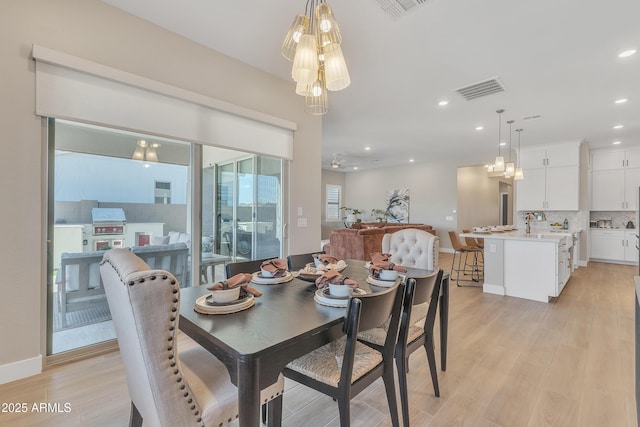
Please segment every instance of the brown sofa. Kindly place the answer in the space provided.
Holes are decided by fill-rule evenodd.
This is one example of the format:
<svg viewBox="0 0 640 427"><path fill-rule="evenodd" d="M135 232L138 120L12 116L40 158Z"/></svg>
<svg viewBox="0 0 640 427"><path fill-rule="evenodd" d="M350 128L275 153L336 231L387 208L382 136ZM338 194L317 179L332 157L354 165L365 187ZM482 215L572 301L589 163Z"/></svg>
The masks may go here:
<svg viewBox="0 0 640 427"><path fill-rule="evenodd" d="M356 226L361 228L348 228L332 229L330 236L329 243L324 246L325 252L341 260L350 259L369 260L371 252L382 252L382 239L385 234L390 234L405 228L414 228L426 231L436 236L436 232L431 226L423 224L395 224L373 223L361 223Z"/></svg>

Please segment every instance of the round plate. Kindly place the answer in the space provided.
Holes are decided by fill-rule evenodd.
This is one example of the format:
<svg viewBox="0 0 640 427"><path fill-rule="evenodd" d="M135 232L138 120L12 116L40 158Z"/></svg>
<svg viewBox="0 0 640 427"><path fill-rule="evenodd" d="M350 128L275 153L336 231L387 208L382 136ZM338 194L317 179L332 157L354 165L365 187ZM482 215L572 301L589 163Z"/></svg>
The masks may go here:
<svg viewBox="0 0 640 427"><path fill-rule="evenodd" d="M299 270L301 271L296 274L295 273L295 277L299 278L299 279L311 282L315 282L315 281L319 276L320 278L320 274L316 274L307 272L304 272L304 270Z"/></svg>
<svg viewBox="0 0 640 427"><path fill-rule="evenodd" d="M231 305L217 306L210 305L206 300L211 294L205 294L197 299L194 308L195 311L202 314L229 314L245 310L251 307L255 304L255 299L253 295L247 293L247 298L242 298Z"/></svg>
<svg viewBox="0 0 640 427"><path fill-rule="evenodd" d="M314 300L319 304L332 307L341 307L343 308L347 306L349 300L348 297L344 298L332 296L329 293L328 288L315 290ZM367 293L366 291L360 288L356 288L352 290L352 296L363 295Z"/></svg>
<svg viewBox="0 0 640 427"><path fill-rule="evenodd" d="M342 271L348 266L345 261L341 260L340 260L335 264L330 264L326 266L322 266L326 269L319 268L320 271L334 270L340 272ZM313 272L318 271L317 266L316 268L315 263L308 263L305 268L308 272Z"/></svg>
<svg viewBox="0 0 640 427"><path fill-rule="evenodd" d="M368 284L377 286L382 287L391 287L395 284L398 279L397 279L390 281L373 278L370 274L367 278L367 282ZM400 276L397 277L400 278Z"/></svg>
<svg viewBox="0 0 640 427"><path fill-rule="evenodd" d="M205 300L206 303L211 306L218 307L226 307L235 305L239 304L243 302L247 299L251 297L253 297L253 295L246 293L240 297L240 298L234 301L224 302L217 302L213 301L212 295L209 295Z"/></svg>
<svg viewBox="0 0 640 427"><path fill-rule="evenodd" d="M288 282L293 280L293 275L287 271L285 275L281 277L263 277L260 271L253 274L251 282L258 284L276 284Z"/></svg>

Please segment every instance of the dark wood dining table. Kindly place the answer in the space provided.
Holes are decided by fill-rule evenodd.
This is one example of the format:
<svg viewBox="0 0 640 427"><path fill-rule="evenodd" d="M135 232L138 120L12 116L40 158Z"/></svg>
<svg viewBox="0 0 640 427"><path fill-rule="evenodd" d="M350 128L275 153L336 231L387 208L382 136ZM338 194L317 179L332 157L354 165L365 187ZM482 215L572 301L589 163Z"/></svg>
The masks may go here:
<svg viewBox="0 0 640 427"><path fill-rule="evenodd" d="M197 298L209 292L205 286L181 288L180 317L179 329L213 354L224 363L228 370L232 381L238 388L239 410L239 427L257 427L260 423L260 390L276 382L279 375L287 363L342 336L345 309L321 305L315 302L314 295L317 288L314 283L297 278L281 284L251 284L263 294L250 309L236 313L209 315L197 313L193 308ZM448 320L449 276L444 277L440 301L440 325L441 369L446 370L446 356ZM347 267L342 274L358 281L362 289L372 292L384 289L367 283L368 270L364 267L365 261L346 259ZM428 270L410 268L406 273L406 277L419 277L432 273Z"/></svg>

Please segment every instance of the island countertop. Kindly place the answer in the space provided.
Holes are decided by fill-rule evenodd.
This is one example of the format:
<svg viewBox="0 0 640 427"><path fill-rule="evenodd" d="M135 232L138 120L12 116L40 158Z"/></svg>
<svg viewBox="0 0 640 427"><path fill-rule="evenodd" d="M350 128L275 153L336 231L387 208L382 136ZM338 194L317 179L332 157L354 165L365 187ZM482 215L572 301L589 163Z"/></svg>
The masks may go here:
<svg viewBox="0 0 640 427"><path fill-rule="evenodd" d="M522 230L512 230L514 231L496 232L473 232L460 234L461 237L469 237L485 239L514 240L524 240L528 241L533 240L549 241L554 242L559 242L564 238L573 234L577 230L558 230L560 231L551 230L528 233Z"/></svg>
<svg viewBox="0 0 640 427"><path fill-rule="evenodd" d="M567 230L535 230L531 233L527 233L523 230L461 233L461 237L484 239L483 259L484 263L483 292L516 297L548 303L552 298L558 298L572 273L572 257L573 235L577 230L569 229Z"/></svg>

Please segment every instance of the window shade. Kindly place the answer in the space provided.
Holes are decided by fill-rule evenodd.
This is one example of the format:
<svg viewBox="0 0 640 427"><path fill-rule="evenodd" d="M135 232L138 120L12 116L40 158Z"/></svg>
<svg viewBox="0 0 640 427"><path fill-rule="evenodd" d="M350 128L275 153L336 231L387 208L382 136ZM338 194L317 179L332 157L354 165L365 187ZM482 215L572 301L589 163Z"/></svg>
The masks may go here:
<svg viewBox="0 0 640 427"><path fill-rule="evenodd" d="M36 63L36 114L41 116L67 119L148 133L166 137L292 160L293 155L293 131L297 128L295 123L231 104L159 82L39 46L34 45L32 53Z"/></svg>
<svg viewBox="0 0 640 427"><path fill-rule="evenodd" d="M331 185L326 185L326 221L340 221L340 209L341 190L341 186Z"/></svg>

